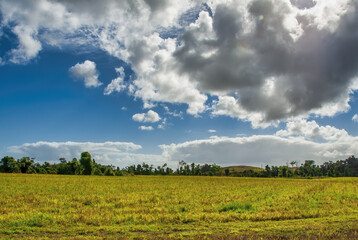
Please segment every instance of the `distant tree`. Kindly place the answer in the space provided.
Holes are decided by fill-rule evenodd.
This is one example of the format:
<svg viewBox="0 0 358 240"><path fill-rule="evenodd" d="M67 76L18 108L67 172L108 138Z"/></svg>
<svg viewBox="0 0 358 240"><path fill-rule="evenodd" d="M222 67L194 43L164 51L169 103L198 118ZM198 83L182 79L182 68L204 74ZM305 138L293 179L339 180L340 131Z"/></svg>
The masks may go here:
<svg viewBox="0 0 358 240"><path fill-rule="evenodd" d="M310 177L314 176L315 171L314 167L315 169L315 161L313 160L306 160L304 164L300 167L301 174L304 176L308 176Z"/></svg>
<svg viewBox="0 0 358 240"><path fill-rule="evenodd" d="M100 168L95 167L94 169L93 167L93 170L91 174L94 175L102 176L103 174Z"/></svg>
<svg viewBox="0 0 358 240"><path fill-rule="evenodd" d="M225 175L228 176L229 176L230 170L231 169L227 168L225 170Z"/></svg>
<svg viewBox="0 0 358 240"><path fill-rule="evenodd" d="M104 175L107 176L115 176L115 173L111 167L107 167L104 172Z"/></svg>
<svg viewBox="0 0 358 240"><path fill-rule="evenodd" d="M292 168L297 165L298 161L291 161L290 164Z"/></svg>
<svg viewBox="0 0 358 240"><path fill-rule="evenodd" d="M290 169L286 166L280 166L279 169L279 176L282 177L288 177L288 171Z"/></svg>
<svg viewBox="0 0 358 240"><path fill-rule="evenodd" d="M271 177L272 176L271 173L271 169L269 165L266 165L265 169L266 171L266 175L267 177Z"/></svg>
<svg viewBox="0 0 358 240"><path fill-rule="evenodd" d="M78 158L73 158L73 159L70 163L69 161L69 166L70 164L72 174L79 175L81 174L81 166L78 160L76 159Z"/></svg>
<svg viewBox="0 0 358 240"><path fill-rule="evenodd" d="M5 156L5 157L1 159L0 164L0 172L9 173L13 173L15 169L16 165L17 164L15 159L13 157Z"/></svg>
<svg viewBox="0 0 358 240"><path fill-rule="evenodd" d="M29 158L30 157L24 157L22 158L17 160L17 163L22 173L27 173L28 169L31 167L34 162L34 160Z"/></svg>
<svg viewBox="0 0 358 240"><path fill-rule="evenodd" d="M80 161L79 161L81 165L83 168L83 174L86 175L91 175L93 170L94 165L93 161L89 152L83 152L81 155Z"/></svg>

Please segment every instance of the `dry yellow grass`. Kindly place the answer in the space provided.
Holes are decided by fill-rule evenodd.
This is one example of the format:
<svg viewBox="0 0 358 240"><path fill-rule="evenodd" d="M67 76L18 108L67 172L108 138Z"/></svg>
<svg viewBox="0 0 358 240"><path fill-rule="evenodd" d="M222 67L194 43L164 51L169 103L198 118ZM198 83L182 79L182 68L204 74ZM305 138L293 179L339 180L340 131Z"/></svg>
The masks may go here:
<svg viewBox="0 0 358 240"><path fill-rule="evenodd" d="M358 178L304 179L270 179L219 177L155 176L113 177L42 175L0 174L0 238L34 238L89 239L114 238L207 238L222 239L233 238L254 239L261 238L324 239L356 239L358 235Z"/></svg>

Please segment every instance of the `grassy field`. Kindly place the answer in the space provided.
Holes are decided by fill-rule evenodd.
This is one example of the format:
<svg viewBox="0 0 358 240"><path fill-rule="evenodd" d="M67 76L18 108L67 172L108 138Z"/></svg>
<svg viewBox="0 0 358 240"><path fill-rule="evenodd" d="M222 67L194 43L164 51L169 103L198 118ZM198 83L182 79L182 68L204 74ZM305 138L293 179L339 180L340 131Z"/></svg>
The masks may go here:
<svg viewBox="0 0 358 240"><path fill-rule="evenodd" d="M268 179L221 177L146 176L123 177L70 176L48 175L0 174L0 238L7 239L67 239L156 239L160 238L171 239L189 238L196 239L350 239L358 239L358 178L303 179Z"/></svg>

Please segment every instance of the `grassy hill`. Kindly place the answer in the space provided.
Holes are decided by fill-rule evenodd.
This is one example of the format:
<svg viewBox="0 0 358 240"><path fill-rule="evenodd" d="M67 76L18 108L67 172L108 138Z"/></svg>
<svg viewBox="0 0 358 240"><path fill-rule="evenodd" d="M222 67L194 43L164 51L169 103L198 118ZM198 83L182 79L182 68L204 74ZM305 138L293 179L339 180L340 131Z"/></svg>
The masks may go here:
<svg viewBox="0 0 358 240"><path fill-rule="evenodd" d="M225 170L228 169L229 169L229 176L235 176L237 172L238 173L239 173L250 170L257 171L263 171L264 169L257 167L241 165L239 166L233 166L223 167L222 170L223 175L225 175Z"/></svg>

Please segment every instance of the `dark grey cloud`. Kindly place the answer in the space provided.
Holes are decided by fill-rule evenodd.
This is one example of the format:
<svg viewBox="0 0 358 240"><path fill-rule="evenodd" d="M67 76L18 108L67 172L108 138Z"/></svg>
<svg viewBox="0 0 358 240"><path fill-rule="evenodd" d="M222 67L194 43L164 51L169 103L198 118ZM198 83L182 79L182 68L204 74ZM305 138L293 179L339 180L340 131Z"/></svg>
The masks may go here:
<svg viewBox="0 0 358 240"><path fill-rule="evenodd" d="M351 1L347 6L347 10L339 19L336 29L321 26L315 22L313 17L298 10L294 12L293 6L283 1L271 1L255 0L247 5L248 18L234 5L218 5L214 12L211 25L213 37L209 39L199 39L197 29L189 29L180 37L181 45L175 53L181 71L187 73L198 83L202 91L211 92L222 91L228 94L237 93L237 103L247 112L261 113L264 117L264 121L281 120L289 117L301 115L319 109L332 102L339 102L342 97L346 97L353 78L358 74L358 22L357 1ZM315 6L312 1L294 1L294 6L310 8ZM266 84L268 78L272 79L271 93L269 95ZM296 22L287 27L287 20L290 16ZM211 51L215 52L208 57L202 53ZM247 29L248 19L252 27ZM295 37L295 31L303 31Z"/></svg>
<svg viewBox="0 0 358 240"><path fill-rule="evenodd" d="M314 7L316 5L316 1L312 0L290 0L291 4L301 9L305 9Z"/></svg>

